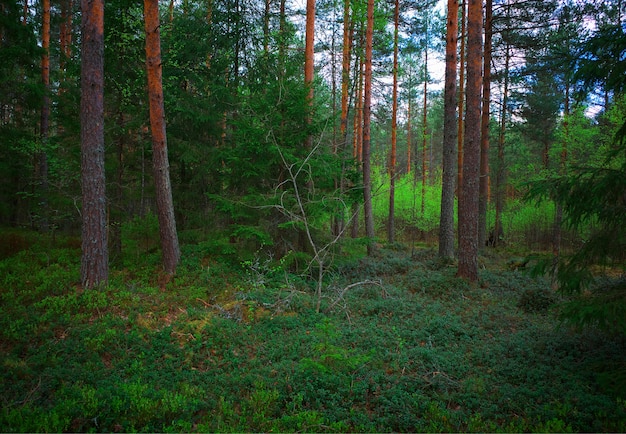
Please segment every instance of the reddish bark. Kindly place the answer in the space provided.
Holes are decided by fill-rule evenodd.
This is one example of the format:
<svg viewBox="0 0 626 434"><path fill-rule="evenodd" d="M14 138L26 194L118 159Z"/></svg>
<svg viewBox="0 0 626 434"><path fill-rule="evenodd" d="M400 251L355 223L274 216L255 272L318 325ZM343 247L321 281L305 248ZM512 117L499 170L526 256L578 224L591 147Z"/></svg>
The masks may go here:
<svg viewBox="0 0 626 434"><path fill-rule="evenodd" d="M167 149L165 115L163 97L158 0L144 0L144 13L146 40L146 62L148 81L149 104L153 154L153 165L160 236L163 256L163 262L166 273L174 274L180 257L180 252L176 228L171 186L169 172L169 163Z"/></svg>
<svg viewBox="0 0 626 434"><path fill-rule="evenodd" d="M397 122L398 98L398 54L399 20L399 0L395 0L394 15L394 46L393 69L392 111L391 144L390 160L389 165L390 187L389 205L388 226L388 239L389 243L393 243L395 238L395 189L396 167Z"/></svg>
<svg viewBox="0 0 626 434"><path fill-rule="evenodd" d="M367 5L366 41L365 60L363 119L363 172L364 194L364 212L366 236L369 240L367 250L370 255L375 251L374 238L374 227L371 190L371 160L370 156L371 140L371 116L372 84L372 66L373 44L374 0L368 0Z"/></svg>
<svg viewBox="0 0 626 434"><path fill-rule="evenodd" d="M484 50L483 75L482 116L481 120L480 163L479 204L479 229L478 242L480 247L485 246L487 230L486 226L488 205L490 200L489 188L490 184L489 152L490 146L489 134L490 130L490 108L491 64L492 34L492 0L486 0L484 27L485 27Z"/></svg>
<svg viewBox="0 0 626 434"><path fill-rule="evenodd" d="M467 74L465 135L463 143L463 174L461 190L459 201L459 253L458 276L474 282L478 279L478 211L480 152L481 91L482 49L482 29L483 21L482 0L470 0L468 10Z"/></svg>
<svg viewBox="0 0 626 434"><path fill-rule="evenodd" d="M467 0L463 0L461 4L461 23L460 42L459 65L459 76L458 121L457 146L457 196L460 197L463 174L463 151L464 115L465 87L465 59L466 13L466 8Z"/></svg>
<svg viewBox="0 0 626 434"><path fill-rule="evenodd" d="M61 3L61 14L60 33L59 37L61 54L60 64L60 68L62 72L66 69L67 60L71 57L72 37L72 12L73 4L72 0L63 0Z"/></svg>
<svg viewBox="0 0 626 434"><path fill-rule="evenodd" d="M350 16L350 0L344 0L344 17L343 40L342 63L341 101L340 135L342 141L346 141L347 130L348 108L348 93L350 78L350 59L352 40L352 30Z"/></svg>
<svg viewBox="0 0 626 434"><path fill-rule="evenodd" d="M427 170L427 116L428 76L428 44L427 42L425 50L424 77L422 117L423 126L422 131L422 173L421 196L421 205L420 207L421 215L423 218L425 211L425 198L426 192ZM428 41L428 35L426 35L427 39Z"/></svg>

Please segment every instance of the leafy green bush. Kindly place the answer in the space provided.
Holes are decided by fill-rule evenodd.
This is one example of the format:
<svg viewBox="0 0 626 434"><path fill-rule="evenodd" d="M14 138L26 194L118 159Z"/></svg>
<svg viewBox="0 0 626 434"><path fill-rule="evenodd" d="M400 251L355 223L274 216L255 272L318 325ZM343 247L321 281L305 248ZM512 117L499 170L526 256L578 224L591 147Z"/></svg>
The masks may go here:
<svg viewBox="0 0 626 434"><path fill-rule="evenodd" d="M545 312L551 308L556 303L557 299L554 293L549 288L533 288L524 291L520 297L518 304L519 307L526 312L531 313L540 313Z"/></svg>

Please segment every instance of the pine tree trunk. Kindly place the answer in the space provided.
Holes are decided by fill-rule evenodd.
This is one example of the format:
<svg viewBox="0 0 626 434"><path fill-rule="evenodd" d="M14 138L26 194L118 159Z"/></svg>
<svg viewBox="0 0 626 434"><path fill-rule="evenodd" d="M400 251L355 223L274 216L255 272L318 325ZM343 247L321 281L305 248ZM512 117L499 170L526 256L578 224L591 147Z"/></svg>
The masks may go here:
<svg viewBox="0 0 626 434"><path fill-rule="evenodd" d="M313 89L314 69L314 39L315 17L315 0L307 0L306 5L306 25L305 48L305 64L304 77L305 85L308 89L308 111L307 122L309 125L312 121L313 99L314 93ZM307 135L306 144L308 150L312 149L312 135Z"/></svg>
<svg viewBox="0 0 626 434"><path fill-rule="evenodd" d="M66 69L67 62L71 56L72 32L73 0L63 0L61 3L61 18L59 39L60 43L60 50L61 52L59 68L63 74Z"/></svg>
<svg viewBox="0 0 626 434"><path fill-rule="evenodd" d="M427 165L427 116L428 76L428 43L426 43L425 52L424 75L423 100L423 110L422 119L423 123L422 136L422 173L421 196L421 202L420 209L422 218L424 217L425 211L427 171L428 166ZM428 35L426 35L426 39L428 40Z"/></svg>
<svg viewBox="0 0 626 434"><path fill-rule="evenodd" d="M502 214L504 210L505 198L506 170L504 158L505 135L506 129L509 82L510 47L507 43L505 50L504 82L502 94L502 102L498 142L496 183L495 214L495 226L493 238L493 247L498 246L504 235L502 220Z"/></svg>
<svg viewBox="0 0 626 434"><path fill-rule="evenodd" d="M359 57L359 71L357 72L358 78L358 85L356 101L356 112L354 120L354 129L353 150L354 158L358 163L362 163L363 159L363 134L364 114L363 116L364 108L364 92L365 62L364 58L361 54Z"/></svg>
<svg viewBox="0 0 626 434"><path fill-rule="evenodd" d="M466 20L467 0L462 0L461 7L461 15L460 20L461 24L460 41L459 66L459 81L458 104L458 122L457 145L457 196L460 197L463 174L463 144L464 138L465 116L464 108L465 100L465 85L466 81L465 77L466 51L465 47L466 43Z"/></svg>
<svg viewBox="0 0 626 434"><path fill-rule="evenodd" d="M456 178L457 127L457 116L456 112L457 106L456 83L458 24L458 0L448 0L447 6L448 10L446 45L446 62L444 96L444 126L442 192L439 237L439 256L443 258L454 258L455 237L454 226L454 197Z"/></svg>
<svg viewBox="0 0 626 434"><path fill-rule="evenodd" d="M348 108L350 79L350 61L352 41L352 21L350 18L350 0L345 0L344 3L343 20L344 18L343 27L342 67L341 84L341 106L340 129L340 139L345 143L347 136Z"/></svg>
<svg viewBox="0 0 626 434"><path fill-rule="evenodd" d="M22 23L24 25L26 25L28 20L29 13L29 0L23 0L23 4Z"/></svg>
<svg viewBox="0 0 626 434"><path fill-rule="evenodd" d="M394 17L394 46L393 69L392 112L391 141L391 147L389 167L390 186L389 197L388 234L388 239L389 243L395 242L395 189L396 167L397 122L398 100L398 47L399 25L399 0L395 0Z"/></svg>
<svg viewBox="0 0 626 434"><path fill-rule="evenodd" d="M81 47L81 169L82 191L82 238L81 283L84 288L91 288L108 282L108 256L106 214L105 176L104 158L105 154L104 139L104 106L103 102L104 88L104 40L103 36L104 24L104 0L82 0L81 5L82 28Z"/></svg>
<svg viewBox="0 0 626 434"><path fill-rule="evenodd" d="M374 8L374 0L368 0L367 7L366 41L365 60L364 104L363 105L363 172L364 194L364 212L366 236L368 239L368 245L367 250L369 255L373 254L375 250L374 237L375 239L372 202L371 179L371 158L370 154L371 146L371 128L372 74L373 36Z"/></svg>
<svg viewBox="0 0 626 434"><path fill-rule="evenodd" d="M478 279L478 205L479 187L480 151L481 94L482 46L482 27L483 23L482 10L482 0L470 0L468 10L467 74L465 136L463 143L463 174L461 190L461 195L459 199L459 255L458 276L474 282Z"/></svg>
<svg viewBox="0 0 626 434"><path fill-rule="evenodd" d="M490 124L490 101L491 71L492 24L492 0L486 0L484 25L485 29L484 48L483 77L482 113L481 124L481 140L479 198L479 227L478 244L480 249L486 245L487 233L487 213L489 201L490 170L489 165L489 154L490 142L489 138Z"/></svg>
<svg viewBox="0 0 626 434"><path fill-rule="evenodd" d="M279 80L281 83L284 81L285 71L285 65L287 46L288 39L287 32L286 7L286 0L280 0L279 7L279 45L278 49L279 53L279 60L278 58L279 66Z"/></svg>
<svg viewBox="0 0 626 434"><path fill-rule="evenodd" d="M40 201L42 208L42 215L39 224L40 230L46 232L49 228L48 192L49 188L48 183L48 155L47 157L49 134L50 108L50 100L49 96L50 86L50 0L42 0L42 53L41 66L42 82L44 90L41 107L40 130L41 147L38 157L38 161L40 192Z"/></svg>
<svg viewBox="0 0 626 434"><path fill-rule="evenodd" d="M358 63L359 67L355 74L355 78L358 84L355 105L355 113L353 127L353 157L358 169L362 170L362 164L363 160L362 156L363 144L363 93L364 71L364 60L362 55L358 55ZM360 204L355 201L352 206L352 217L351 238L357 238L359 234L359 222Z"/></svg>
<svg viewBox="0 0 626 434"><path fill-rule="evenodd" d="M348 121L349 99L350 75L350 61L352 44L353 26L353 22L350 17L350 0L344 0L344 7L343 16L342 61L341 84L341 105L339 141L339 150L342 166L341 176L339 182L339 186L340 194L344 194L346 187L345 175L347 159L346 151L347 145L347 131ZM344 213L341 209L341 214L336 223L335 235L339 235L343 232L345 223Z"/></svg>
<svg viewBox="0 0 626 434"><path fill-rule="evenodd" d="M153 155L153 165L160 237L165 271L170 274L175 273L180 256L179 244L177 235L172 194L169 171L169 163L167 150L166 129L163 96L158 0L144 0L144 14L146 38L146 62L148 81L149 102Z"/></svg>
<svg viewBox="0 0 626 434"><path fill-rule="evenodd" d="M59 45L60 49L59 64L59 86L57 92L59 96L63 95L66 91L67 65L71 57L73 28L72 24L73 10L73 0L61 0L61 19L59 31ZM65 133L65 127L59 118L57 121L57 133L60 137Z"/></svg>
<svg viewBox="0 0 626 434"><path fill-rule="evenodd" d="M271 5L271 0L264 0L263 28L263 49L264 55L268 57L270 53L269 45L270 39L270 27Z"/></svg>
<svg viewBox="0 0 626 434"><path fill-rule="evenodd" d="M407 100L408 98L407 107L407 167L406 172L408 176L411 172L412 144L412 128L411 124L412 110L412 103L411 92L408 92Z"/></svg>

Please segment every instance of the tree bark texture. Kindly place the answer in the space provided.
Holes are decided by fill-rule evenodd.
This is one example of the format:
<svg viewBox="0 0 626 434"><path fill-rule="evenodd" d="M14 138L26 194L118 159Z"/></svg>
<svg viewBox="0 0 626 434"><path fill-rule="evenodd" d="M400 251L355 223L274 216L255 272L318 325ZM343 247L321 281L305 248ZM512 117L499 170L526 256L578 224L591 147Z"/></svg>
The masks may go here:
<svg viewBox="0 0 626 434"><path fill-rule="evenodd" d="M412 103L411 92L408 92L407 99L408 99L407 104L407 164L407 175L411 173L412 146L412 126L411 122L412 114Z"/></svg>
<svg viewBox="0 0 626 434"><path fill-rule="evenodd" d="M489 135L490 131L490 108L491 64L492 34L492 0L486 0L484 26L485 30L484 47L483 76L483 84L481 126L480 176L479 191L479 233L478 238L479 248L485 247L487 238L487 212L490 199L490 174L489 159L490 139Z"/></svg>
<svg viewBox="0 0 626 434"><path fill-rule="evenodd" d="M340 130L340 140L345 143L347 136L348 110L350 77L350 62L352 39L352 21L350 18L350 0L345 0L344 4L343 19L344 17L343 28L342 68L341 83L341 107Z"/></svg>
<svg viewBox="0 0 626 434"><path fill-rule="evenodd" d="M495 196L495 224L493 240L493 247L498 246L504 234L502 223L502 217L505 202L506 172L504 153L506 127L507 121L507 109L508 103L509 81L510 47L507 43L505 50L504 83L503 85L499 134L497 149L497 164Z"/></svg>
<svg viewBox="0 0 626 434"><path fill-rule="evenodd" d="M306 5L306 24L305 47L305 65L304 76L305 84L308 88L308 110L307 123L311 124L312 120L313 101L314 93L313 89L314 69L314 39L315 17L315 0L307 0ZM312 149L312 138L310 134L307 137L307 141L306 145L308 149Z"/></svg>
<svg viewBox="0 0 626 434"><path fill-rule="evenodd" d="M358 57L358 71L355 71L356 79L358 84L357 86L355 106L355 113L353 127L353 157L358 163L362 163L363 159L363 115L364 93L363 89L364 87L364 78L365 74L364 70L365 66L365 61L364 56L360 55ZM360 42L363 42L362 37Z"/></svg>
<svg viewBox="0 0 626 434"><path fill-rule="evenodd" d="M49 134L50 106L50 99L49 95L50 87L50 17L50 0L42 0L42 51L41 68L42 82L44 89L42 101L40 123L40 131L41 147L38 157L38 164L40 189L42 209L42 216L40 224L40 229L45 232L49 230L48 189L48 155L47 157Z"/></svg>
<svg viewBox="0 0 626 434"><path fill-rule="evenodd" d="M374 241L374 225L372 203L371 178L371 158L370 154L371 146L371 116L372 84L372 66L373 42L374 0L368 0L367 7L366 39L365 62L364 104L363 105L363 172L364 194L364 213L366 236L369 240L367 250L370 255L374 252L375 248Z"/></svg>
<svg viewBox="0 0 626 434"><path fill-rule="evenodd" d="M465 120L464 117L465 90L466 41L466 25L467 21L466 16L467 4L467 0L461 1L461 15L460 20L461 24L460 39L459 66L458 118L457 148L457 196L461 195L461 189L463 173L463 147Z"/></svg>
<svg viewBox="0 0 626 434"><path fill-rule="evenodd" d="M169 171L169 164L167 148L165 116L163 96L158 1L154 0L144 0L144 14L146 38L146 62L148 82L150 121L152 138L153 156L153 165L159 228L163 257L163 263L166 273L174 274L180 257L180 249L177 235L173 202Z"/></svg>
<svg viewBox="0 0 626 434"><path fill-rule="evenodd" d="M396 167L397 124L398 98L398 54L399 24L399 0L395 0L394 15L394 46L393 69L392 111L391 142L391 146L389 166L390 185L389 198L388 231L388 239L389 243L395 242L395 189Z"/></svg>
<svg viewBox="0 0 626 434"><path fill-rule="evenodd" d="M61 5L61 14L60 33L59 37L61 54L60 61L60 71L65 72L67 61L71 58L72 38L72 28L73 6L73 0L62 0Z"/></svg>
<svg viewBox="0 0 626 434"><path fill-rule="evenodd" d="M454 197L456 180L457 150L457 88L456 84L457 76L457 50L458 28L458 0L448 0L447 7L446 58L444 96L444 131L442 164L443 168L442 183L442 192L439 237L439 256L443 258L454 258L455 237L454 224Z"/></svg>
<svg viewBox="0 0 626 434"><path fill-rule="evenodd" d="M104 32L104 0L81 0L82 33L81 46L81 168L82 194L82 238L81 283L85 289L108 283L108 252L106 218L104 124Z"/></svg>
<svg viewBox="0 0 626 434"><path fill-rule="evenodd" d="M459 253L458 276L474 282L478 279L478 205L479 187L481 104L482 36L483 19L482 0L470 0L468 10L467 70L465 131L463 145L463 174L461 190L459 201Z"/></svg>
<svg viewBox="0 0 626 434"><path fill-rule="evenodd" d="M424 73L423 97L422 128L422 161L421 174L422 176L420 214L423 219L424 217L425 211L427 171L428 170L427 159L427 131L428 125L427 121L428 101L427 99L428 95L428 42L425 43ZM426 30L426 41L428 41L428 29Z"/></svg>
<svg viewBox="0 0 626 434"><path fill-rule="evenodd" d="M358 68L355 68L355 81L357 85L355 105L355 113L353 121L353 155L354 161L359 164L355 166L362 171L363 130L363 93L364 71L364 55L358 54L356 61L358 64ZM352 204L352 214L351 237L356 239L359 235L359 221L360 205L357 201ZM361 36L360 41L363 48L363 39Z"/></svg>

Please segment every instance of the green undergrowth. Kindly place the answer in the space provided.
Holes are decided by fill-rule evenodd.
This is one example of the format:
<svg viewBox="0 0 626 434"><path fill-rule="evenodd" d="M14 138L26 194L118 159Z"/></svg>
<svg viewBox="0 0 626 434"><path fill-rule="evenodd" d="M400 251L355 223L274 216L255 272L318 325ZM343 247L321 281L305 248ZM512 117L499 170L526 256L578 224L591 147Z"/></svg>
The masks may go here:
<svg viewBox="0 0 626 434"><path fill-rule="evenodd" d="M80 257L77 248L32 245L0 261L1 302L0 307L0 431L5 432L155 432L294 432L537 432L626 431L626 402L623 390L610 385L624 373L624 340L590 331L576 333L556 322L561 298L551 291L548 283L507 266L507 260L494 253L483 257L480 283L472 286L454 276L455 266L438 260L434 250L381 249L375 258L343 259L326 276L320 314L315 312L314 286L306 277L290 275L279 261L259 256L241 263L215 254L211 244L183 245L183 261L174 280L163 279L157 266L148 261L135 269L127 263L113 271L107 288L83 291L78 288Z"/></svg>

